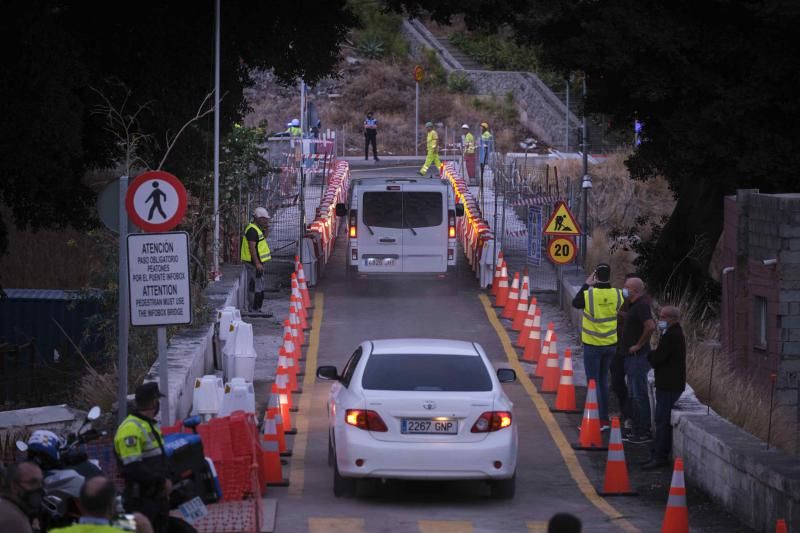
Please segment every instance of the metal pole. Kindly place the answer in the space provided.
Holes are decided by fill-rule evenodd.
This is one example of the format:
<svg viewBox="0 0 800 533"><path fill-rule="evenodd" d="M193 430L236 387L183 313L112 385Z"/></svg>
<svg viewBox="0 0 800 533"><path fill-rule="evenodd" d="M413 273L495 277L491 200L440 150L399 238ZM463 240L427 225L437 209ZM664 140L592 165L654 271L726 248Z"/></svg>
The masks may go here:
<svg viewBox="0 0 800 533"><path fill-rule="evenodd" d="M584 72L582 89L583 95L582 126L582 147L583 195L583 215L582 226L583 234L581 240L581 261L585 262L586 257L588 222L588 194L591 187L591 180L588 174L588 140L586 106L587 89L586 80L586 75Z"/></svg>
<svg viewBox="0 0 800 533"><path fill-rule="evenodd" d="M415 157L419 156L418 155L418 150L419 144L418 140L419 136L419 82L416 82L415 85L415 133Z"/></svg>
<svg viewBox="0 0 800 533"><path fill-rule="evenodd" d="M707 406L707 415L710 415L710 404L712 400L713 394L713 377L714 363L716 352L716 350L712 350L711 357L710 370L709 377L708 396L706 400Z"/></svg>
<svg viewBox="0 0 800 533"><path fill-rule="evenodd" d="M297 248L298 253L297 254L300 261L302 264L303 256L303 240L305 229L305 176L302 164L299 170L300 186L300 192L299 196L300 210L299 216L300 222L300 231Z"/></svg>
<svg viewBox="0 0 800 533"><path fill-rule="evenodd" d="M214 234L213 251L214 279L218 275L219 269L219 250L220 230L219 207L219 161L220 157L219 148L220 111L219 106L220 82L220 25L221 27L220 8L221 0L215 0L215 63L214 120L214 202L213 210L214 216Z"/></svg>
<svg viewBox="0 0 800 533"><path fill-rule="evenodd" d="M118 285L118 364L118 422L121 423L127 416L128 357L129 311L128 266L127 247L128 223L127 212L125 208L125 200L128 188L128 176L120 176L119 181L119 240Z"/></svg>
<svg viewBox="0 0 800 533"><path fill-rule="evenodd" d="M570 111L569 107L570 103L570 83L569 76L566 80L566 101L565 124L565 152L569 153L569 140L570 130L569 117Z"/></svg>
<svg viewBox="0 0 800 533"><path fill-rule="evenodd" d="M161 424L167 426L172 424L170 413L169 396L168 370L167 351L167 346L166 327L157 327L157 334L158 355L159 369L159 392L165 396L161 401Z"/></svg>
<svg viewBox="0 0 800 533"><path fill-rule="evenodd" d="M770 373L771 387L770 399L769 418L768 424L767 445L767 450L769 450L771 441L771 432L773 409L773 404L774 394L776 382L776 373Z"/></svg>
<svg viewBox="0 0 800 533"><path fill-rule="evenodd" d="M300 96L300 126L304 136L306 131L305 120L305 87L304 80L301 79L300 84L301 93Z"/></svg>

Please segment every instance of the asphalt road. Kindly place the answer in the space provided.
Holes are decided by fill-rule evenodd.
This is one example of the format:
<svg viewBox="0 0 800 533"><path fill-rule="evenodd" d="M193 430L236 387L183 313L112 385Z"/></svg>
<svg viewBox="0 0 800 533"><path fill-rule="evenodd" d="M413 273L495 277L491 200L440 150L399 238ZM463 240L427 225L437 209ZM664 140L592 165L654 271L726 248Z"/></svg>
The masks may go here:
<svg viewBox="0 0 800 533"><path fill-rule="evenodd" d="M585 531L660 531L668 485L663 487L664 473L658 478L660 498L600 498L593 488L602 485L605 452L574 452L569 444L577 439L581 415L551 414L548 408L554 398L542 396L517 360L507 333L485 295L462 263L460 273L449 279L347 279L344 267L344 246L339 246L314 293L315 305L305 364L308 370L304 378L303 392L294 399L300 406L293 422L299 433L289 441L294 452L283 472L291 479L289 487L269 488L267 497L277 499L276 532L408 532L545 532L547 520L556 512L571 512L582 519ZM316 366L329 363L341 368L358 344L368 338L437 337L480 342L494 363L517 369L518 382L503 386L513 402L520 443L516 496L510 501L490 500L484 482L398 482L361 484L357 497L337 498L332 494L333 469L327 465L327 424L325 404L331 384L314 378ZM721 520L719 529L713 525L697 531L737 531L732 522ZM408 175L417 169L394 169L385 172Z"/></svg>

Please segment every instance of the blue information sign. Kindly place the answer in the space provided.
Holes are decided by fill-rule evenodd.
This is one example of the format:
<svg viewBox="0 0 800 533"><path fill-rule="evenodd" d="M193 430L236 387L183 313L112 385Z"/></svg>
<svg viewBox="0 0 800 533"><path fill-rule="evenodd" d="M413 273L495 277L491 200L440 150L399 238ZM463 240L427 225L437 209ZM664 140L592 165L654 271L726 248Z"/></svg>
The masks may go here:
<svg viewBox="0 0 800 533"><path fill-rule="evenodd" d="M542 226L543 214L541 206L533 206L529 208L528 221L528 239L527 264L535 266L541 266L542 260Z"/></svg>

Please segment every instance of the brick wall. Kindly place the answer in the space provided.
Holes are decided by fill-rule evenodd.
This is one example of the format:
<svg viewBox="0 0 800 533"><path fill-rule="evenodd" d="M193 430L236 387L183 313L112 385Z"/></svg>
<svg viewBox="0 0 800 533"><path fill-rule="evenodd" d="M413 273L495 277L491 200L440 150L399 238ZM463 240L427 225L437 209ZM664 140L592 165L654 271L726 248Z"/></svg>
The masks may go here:
<svg viewBox="0 0 800 533"><path fill-rule="evenodd" d="M798 448L800 448L800 194L761 194L756 190L738 190L736 197L725 198L725 214L721 256L723 268L733 266L735 270L723 274L722 329L722 344L730 365L738 371L752 377L755 383L762 384L766 395L771 387L770 374L776 373L776 405L791 412L798 425ZM759 297L766 301L766 346L758 346L756 303Z"/></svg>

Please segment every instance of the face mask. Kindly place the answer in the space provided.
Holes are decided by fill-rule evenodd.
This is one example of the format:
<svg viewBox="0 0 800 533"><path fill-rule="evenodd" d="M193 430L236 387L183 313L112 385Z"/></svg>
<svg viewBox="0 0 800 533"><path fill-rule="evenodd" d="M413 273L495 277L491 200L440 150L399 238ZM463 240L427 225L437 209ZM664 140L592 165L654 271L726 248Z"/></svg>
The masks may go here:
<svg viewBox="0 0 800 533"><path fill-rule="evenodd" d="M41 488L30 491L24 491L19 495L19 499L22 504L27 515L32 517L38 515L41 510L42 500L44 493L44 489Z"/></svg>
<svg viewBox="0 0 800 533"><path fill-rule="evenodd" d="M625 299L629 298L630 294L627 288L623 288L622 291L622 295Z"/></svg>
<svg viewBox="0 0 800 533"><path fill-rule="evenodd" d="M154 414L153 415L154 417L159 413L160 409L160 403L159 401L156 405Z"/></svg>
<svg viewBox="0 0 800 533"><path fill-rule="evenodd" d="M662 331L663 332L667 329L668 325L667 321L665 320L659 320L657 324L658 329Z"/></svg>

